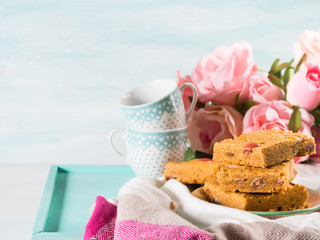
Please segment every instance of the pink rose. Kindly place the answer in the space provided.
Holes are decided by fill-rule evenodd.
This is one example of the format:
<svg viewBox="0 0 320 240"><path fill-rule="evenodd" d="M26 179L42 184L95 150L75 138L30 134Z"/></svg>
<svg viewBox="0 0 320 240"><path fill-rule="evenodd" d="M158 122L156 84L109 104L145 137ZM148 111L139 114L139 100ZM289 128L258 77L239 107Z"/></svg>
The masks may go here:
<svg viewBox="0 0 320 240"><path fill-rule="evenodd" d="M213 146L215 142L220 141L227 138L232 138L238 136L242 133L242 124L243 116L236 110L230 106L213 106L206 104L204 108L202 108L195 112L193 112L187 122L187 135L191 143L191 148L195 151L197 150L206 153L213 154Z"/></svg>
<svg viewBox="0 0 320 240"><path fill-rule="evenodd" d="M284 101L280 100L281 101L273 101L261 104L256 105L249 109L246 113L243 120L243 133L258 131L256 130L262 130L275 129L285 131L289 131L288 124L293 110L290 105L290 104ZM302 120L301 129L298 131L311 137L312 135L310 129L314 122L314 117L304 109L300 109L301 116ZM308 159L308 157L301 157L299 158L295 158L295 162L298 163Z"/></svg>
<svg viewBox="0 0 320 240"><path fill-rule="evenodd" d="M311 160L320 162L320 127L318 126L312 126L311 128L312 134L315 139L316 147L316 154L311 155L310 158Z"/></svg>
<svg viewBox="0 0 320 240"><path fill-rule="evenodd" d="M320 103L320 71L319 66L308 64L306 68L302 69L292 77L287 86L287 100L290 104L299 106L309 111L314 110Z"/></svg>
<svg viewBox="0 0 320 240"><path fill-rule="evenodd" d="M305 63L312 63L318 65L320 65L320 31L314 32L316 31L311 31L305 30L299 37L299 41L295 45L295 59L296 63L298 62L304 53L306 53L307 57Z"/></svg>
<svg viewBox="0 0 320 240"><path fill-rule="evenodd" d="M201 102L205 102L210 101L216 104L225 105L235 105L236 94L239 94L239 102L241 103L247 100L249 95L248 82L250 77L257 71L257 67L254 62L251 46L246 42L240 42L242 43L237 43L230 47L218 47L213 53L202 58L197 64L191 75L191 80L198 90L198 97Z"/></svg>
<svg viewBox="0 0 320 240"><path fill-rule="evenodd" d="M278 87L276 85L272 84L268 78L268 74L267 73L264 73L260 74L256 74L252 76L251 76L249 84L249 91L251 100L252 100L257 103L265 103L269 101L283 99L284 95L283 91Z"/></svg>

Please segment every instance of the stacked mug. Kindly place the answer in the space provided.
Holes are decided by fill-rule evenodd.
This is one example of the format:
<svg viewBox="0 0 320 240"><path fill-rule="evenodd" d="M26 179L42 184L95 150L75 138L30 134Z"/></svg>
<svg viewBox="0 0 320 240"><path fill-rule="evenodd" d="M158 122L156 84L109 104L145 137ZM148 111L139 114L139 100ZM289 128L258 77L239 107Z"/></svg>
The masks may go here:
<svg viewBox="0 0 320 240"><path fill-rule="evenodd" d="M127 163L130 165L137 176L143 176L158 177L162 176L165 164L170 161L180 162L183 161L186 149L187 131L186 124L186 120L194 109L197 98L197 92L195 86L190 83L185 83L178 87L176 81L171 79L160 79L151 81L139 86L128 92L121 98L120 104L124 114L126 122L126 130L113 130L109 136L109 144L117 154L127 159ZM185 87L191 87L193 94L191 105L186 113L182 99L182 92ZM121 134L126 140L126 153L123 153L114 145L113 138L115 134Z"/></svg>

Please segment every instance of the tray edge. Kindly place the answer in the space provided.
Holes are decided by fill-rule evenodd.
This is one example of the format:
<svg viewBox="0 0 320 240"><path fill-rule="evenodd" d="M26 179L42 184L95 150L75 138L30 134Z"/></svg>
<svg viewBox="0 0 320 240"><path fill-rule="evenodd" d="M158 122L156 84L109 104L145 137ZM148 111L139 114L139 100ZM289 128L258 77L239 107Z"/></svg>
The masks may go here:
<svg viewBox="0 0 320 240"><path fill-rule="evenodd" d="M49 172L44 189L42 195L42 196L38 210L36 217L35 223L34 224L32 236L33 235L43 232L50 208L52 197L53 195L56 178L59 170L59 166L53 165L52 167L51 165Z"/></svg>

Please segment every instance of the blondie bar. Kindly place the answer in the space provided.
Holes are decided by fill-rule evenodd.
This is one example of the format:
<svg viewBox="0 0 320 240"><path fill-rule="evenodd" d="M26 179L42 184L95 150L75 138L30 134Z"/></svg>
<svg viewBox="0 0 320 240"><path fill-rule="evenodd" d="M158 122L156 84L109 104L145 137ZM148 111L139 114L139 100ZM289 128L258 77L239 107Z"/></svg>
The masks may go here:
<svg viewBox="0 0 320 240"><path fill-rule="evenodd" d="M236 208L243 210L254 211L287 211L292 210L301 209L306 207L305 203L308 198L308 191L304 186L291 183L289 187L286 191L282 191L277 193L250 193L228 192L224 191L218 184L214 183L210 183L206 182L203 189L207 196L209 201L229 207Z"/></svg>
<svg viewBox="0 0 320 240"><path fill-rule="evenodd" d="M202 185L201 187L197 188L196 189L192 191L192 195L200 199L205 201L209 201L209 199L206 193L204 192L203 187Z"/></svg>
<svg viewBox="0 0 320 240"><path fill-rule="evenodd" d="M214 147L213 158L217 161L224 161L232 164L256 167L263 167L275 165L287 160L295 159L293 158L314 154L315 152L315 145L314 138L303 134L276 130L266 130L264 131L258 131L244 134L234 139L228 139L215 143Z"/></svg>
<svg viewBox="0 0 320 240"><path fill-rule="evenodd" d="M227 164L222 164L217 173L217 180L221 188L228 192L236 192L267 193L277 192L287 190L291 181L295 178L297 172L294 166L294 160L290 160L281 163L270 167L261 168Z"/></svg>
<svg viewBox="0 0 320 240"><path fill-rule="evenodd" d="M218 182L221 187L226 191L235 192L248 192L263 193L278 192L287 189L289 184L295 177L297 172L294 167L294 160L287 161L270 167L263 168L259 168L236 165L223 162L213 161L210 159L196 159L188 162L168 162L165 167L164 176L165 180L174 179L185 184L203 184L206 182Z"/></svg>
<svg viewBox="0 0 320 240"><path fill-rule="evenodd" d="M219 167L212 159L205 158L203 159L195 159L188 162L168 162L165 166L164 174L164 178L167 180L171 179L175 179L180 182L187 184L204 184L204 182L216 182L216 173Z"/></svg>

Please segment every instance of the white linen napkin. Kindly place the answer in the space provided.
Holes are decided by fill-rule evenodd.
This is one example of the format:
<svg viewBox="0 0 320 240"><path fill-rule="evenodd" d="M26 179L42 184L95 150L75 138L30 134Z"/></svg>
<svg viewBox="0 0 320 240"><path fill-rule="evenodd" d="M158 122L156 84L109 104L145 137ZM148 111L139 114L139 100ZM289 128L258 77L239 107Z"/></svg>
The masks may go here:
<svg viewBox="0 0 320 240"><path fill-rule="evenodd" d="M167 182L161 179L156 180L148 177L136 177L123 186L119 192L119 196L129 193L137 195L149 202L166 208L169 208L174 206L176 213L196 226L202 229L214 224L229 223L242 223L275 221L295 228L310 227L320 229L320 211L303 215L298 215L283 217L278 219L272 220L244 211L215 204L204 201L197 198L192 195L186 186L175 180L170 180ZM297 164L296 166L298 173L295 182L302 184L311 189L320 191L320 163L313 163L309 164Z"/></svg>

